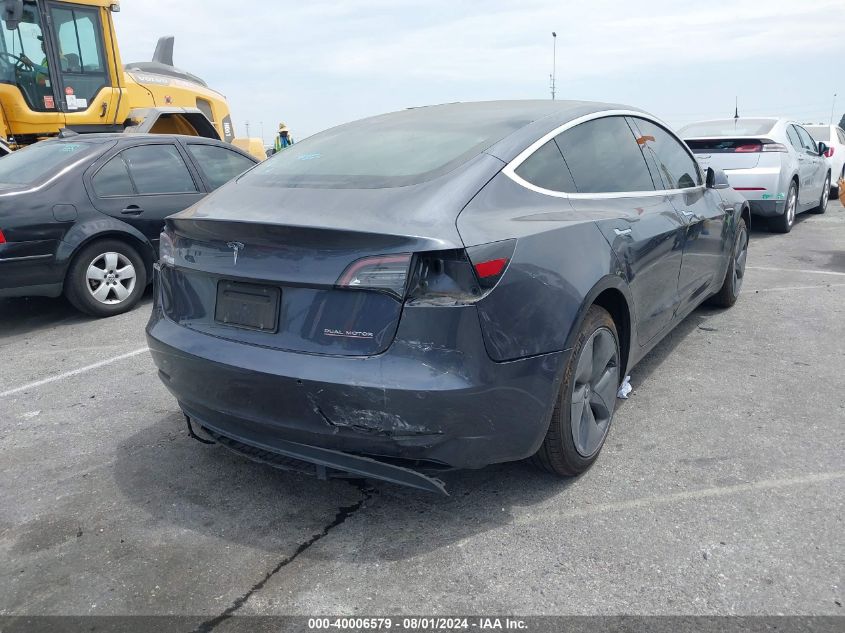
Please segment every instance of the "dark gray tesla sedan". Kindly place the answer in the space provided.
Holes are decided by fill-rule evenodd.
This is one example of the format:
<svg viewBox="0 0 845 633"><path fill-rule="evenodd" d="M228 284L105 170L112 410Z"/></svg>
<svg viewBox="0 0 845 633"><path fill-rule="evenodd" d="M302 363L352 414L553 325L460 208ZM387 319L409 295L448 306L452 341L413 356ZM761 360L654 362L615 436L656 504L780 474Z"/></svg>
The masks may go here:
<svg viewBox="0 0 845 633"><path fill-rule="evenodd" d="M624 374L684 317L707 298L726 308L735 302L743 280L748 242L749 210L718 171L702 172L690 151L666 125L642 111L628 107L585 102L517 101L455 104L412 109L343 125L308 138L261 164L191 208L168 219L162 237L154 310L146 332L161 377L185 413L190 433L278 467L305 470L320 476L369 476L429 490L443 490L436 471L529 458L559 475L576 475L591 466L606 439Z"/></svg>

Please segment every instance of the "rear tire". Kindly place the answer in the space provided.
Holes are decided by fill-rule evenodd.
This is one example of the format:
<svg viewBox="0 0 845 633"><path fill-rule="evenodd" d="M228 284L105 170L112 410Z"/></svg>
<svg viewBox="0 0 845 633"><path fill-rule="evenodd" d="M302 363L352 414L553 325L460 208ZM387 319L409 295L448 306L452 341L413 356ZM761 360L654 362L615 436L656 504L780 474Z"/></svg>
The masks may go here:
<svg viewBox="0 0 845 633"><path fill-rule="evenodd" d="M818 214L824 214L826 210L829 199L831 186L831 176L828 172L825 181L818 206L812 210L813 213Z"/></svg>
<svg viewBox="0 0 845 633"><path fill-rule="evenodd" d="M798 199L798 188L797 183L793 180L790 184L784 208L784 212L780 215L769 220L769 227L771 231L779 233L789 233L794 225L795 217L797 213Z"/></svg>
<svg viewBox="0 0 845 633"><path fill-rule="evenodd" d="M146 289L146 271L143 259L133 247L123 241L112 239L105 239L96 241L84 247L74 258L69 268L65 282L64 294L72 305L82 312L95 317L110 317L130 311L138 302Z"/></svg>
<svg viewBox="0 0 845 633"><path fill-rule="evenodd" d="M727 272L722 286L718 292L709 299L708 303L718 307L729 308L735 304L739 295L744 277L747 257L749 239L748 232L744 219L740 218L737 223L735 240Z"/></svg>
<svg viewBox="0 0 845 633"><path fill-rule="evenodd" d="M532 458L533 463L544 470L560 476L575 476L587 470L597 458L607 436L615 409L618 389L621 381L620 348L616 326L609 313L599 306L591 306L579 331L567 363L546 436L539 450Z"/></svg>

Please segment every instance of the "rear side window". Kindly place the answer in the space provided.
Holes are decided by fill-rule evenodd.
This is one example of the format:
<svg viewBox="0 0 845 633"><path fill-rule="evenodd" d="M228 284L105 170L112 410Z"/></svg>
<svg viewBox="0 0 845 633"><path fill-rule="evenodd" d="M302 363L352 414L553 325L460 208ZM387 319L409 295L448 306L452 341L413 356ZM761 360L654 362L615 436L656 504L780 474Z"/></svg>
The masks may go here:
<svg viewBox="0 0 845 633"><path fill-rule="evenodd" d="M700 175L695 160L677 139L665 129L647 120L639 118L632 118L640 134L636 142L652 154L666 189L685 189L701 185Z"/></svg>
<svg viewBox="0 0 845 633"><path fill-rule="evenodd" d="M92 182L96 195L100 197L131 196L136 195L125 163L121 155L118 155L113 158L100 169L93 178Z"/></svg>
<svg viewBox="0 0 845 633"><path fill-rule="evenodd" d="M787 128L787 135L789 139L791 145L797 150L803 150L803 146L797 131L794 126L790 125Z"/></svg>
<svg viewBox="0 0 845 633"><path fill-rule="evenodd" d="M124 151L122 155L128 167L139 194L196 193L197 188L189 171L177 149L174 145L163 144L135 147Z"/></svg>
<svg viewBox="0 0 845 633"><path fill-rule="evenodd" d="M839 140L840 143L845 144L845 133L841 129L837 129L837 136Z"/></svg>
<svg viewBox="0 0 845 633"><path fill-rule="evenodd" d="M526 181L538 187L557 192L577 192L576 188L570 172L557 145L554 140L550 140L536 151L516 169L515 173Z"/></svg>
<svg viewBox="0 0 845 633"><path fill-rule="evenodd" d="M655 187L643 155L627 122L622 117L607 117L586 122L562 133L556 139L578 191L582 193L601 193L653 191Z"/></svg>
<svg viewBox="0 0 845 633"><path fill-rule="evenodd" d="M0 183L11 185L26 185L38 183L46 180L67 166L107 146L83 142L66 142L44 141L14 152L0 159Z"/></svg>
<svg viewBox="0 0 845 633"><path fill-rule="evenodd" d="M188 144L188 150L196 162L212 189L216 189L253 166L256 162L234 151L219 146L196 144Z"/></svg>

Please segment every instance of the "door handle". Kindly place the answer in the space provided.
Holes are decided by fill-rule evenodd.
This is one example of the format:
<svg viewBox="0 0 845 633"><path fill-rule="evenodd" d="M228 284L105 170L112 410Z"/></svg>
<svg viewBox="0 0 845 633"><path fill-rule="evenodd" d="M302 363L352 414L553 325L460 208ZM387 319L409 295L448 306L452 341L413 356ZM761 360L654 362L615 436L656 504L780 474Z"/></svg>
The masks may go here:
<svg viewBox="0 0 845 633"><path fill-rule="evenodd" d="M695 213L690 211L682 210L681 213L687 218L692 218L697 217Z"/></svg>
<svg viewBox="0 0 845 633"><path fill-rule="evenodd" d="M121 211L121 214L126 215L141 215L144 211L142 208L136 205L130 205Z"/></svg>
<svg viewBox="0 0 845 633"><path fill-rule="evenodd" d="M632 229L631 228L623 229L619 229L617 228L613 230L617 236L627 236L631 234L632 233Z"/></svg>

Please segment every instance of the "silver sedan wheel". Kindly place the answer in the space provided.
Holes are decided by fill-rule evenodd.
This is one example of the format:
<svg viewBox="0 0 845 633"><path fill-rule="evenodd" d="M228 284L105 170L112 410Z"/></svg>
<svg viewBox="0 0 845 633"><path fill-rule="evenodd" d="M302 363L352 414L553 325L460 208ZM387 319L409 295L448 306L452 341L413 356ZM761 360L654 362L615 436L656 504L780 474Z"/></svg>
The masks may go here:
<svg viewBox="0 0 845 633"><path fill-rule="evenodd" d="M734 254L734 261L732 281L733 295L738 296L743 283L748 251L748 232L743 228L737 238L736 246Z"/></svg>
<svg viewBox="0 0 845 633"><path fill-rule="evenodd" d="M137 281L137 275L134 267L129 259L123 254L114 252L107 252L98 256L89 264L86 275L87 287L92 296L100 303L107 305L113 305L120 304L131 296Z"/></svg>
<svg viewBox="0 0 845 633"><path fill-rule="evenodd" d="M797 191L794 187L790 188L789 197L787 201L787 225L791 227L794 223L796 214L797 202Z"/></svg>
<svg viewBox="0 0 845 633"><path fill-rule="evenodd" d="M831 185L830 176L826 177L826 178L822 192L822 195L820 203L820 210L824 211L828 203L829 199Z"/></svg>
<svg viewBox="0 0 845 633"><path fill-rule="evenodd" d="M588 458L593 456L601 447L608 430L615 406L619 381L619 366L616 339L608 328L600 328L594 332L581 349L575 373L571 398L571 430L575 448L582 457Z"/></svg>

